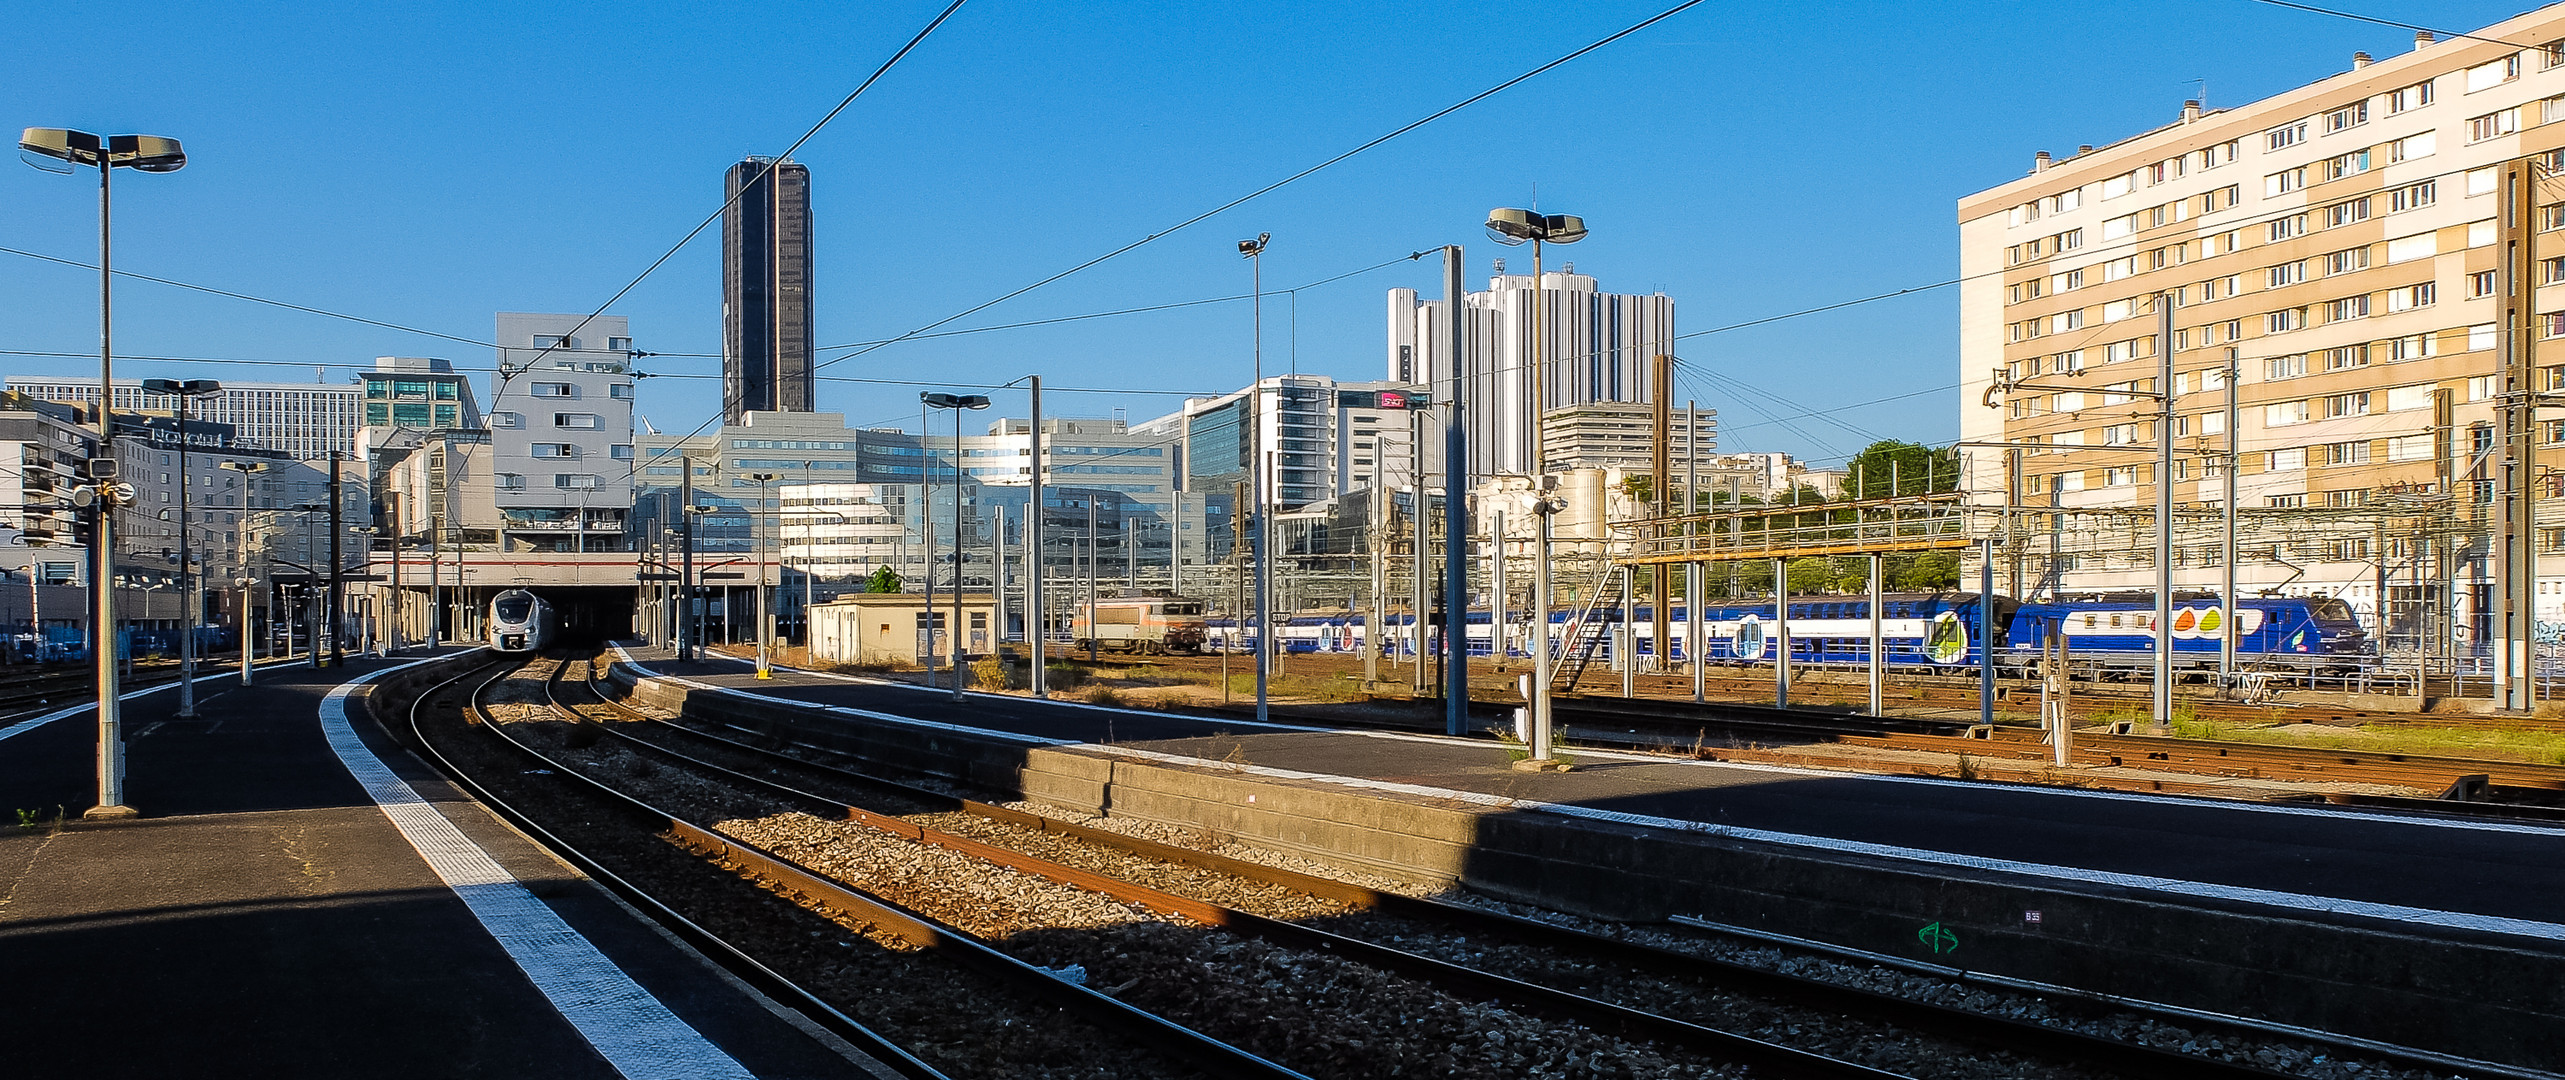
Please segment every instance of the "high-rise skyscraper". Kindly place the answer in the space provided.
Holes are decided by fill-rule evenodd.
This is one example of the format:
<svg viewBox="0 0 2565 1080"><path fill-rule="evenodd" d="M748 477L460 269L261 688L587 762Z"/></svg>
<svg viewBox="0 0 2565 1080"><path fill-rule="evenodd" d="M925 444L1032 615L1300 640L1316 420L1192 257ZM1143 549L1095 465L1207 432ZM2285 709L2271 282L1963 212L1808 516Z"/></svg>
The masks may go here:
<svg viewBox="0 0 2565 1080"><path fill-rule="evenodd" d="M812 259L808 169L800 163L752 156L730 167L727 173L728 204L723 223L724 377L725 420L735 424L749 411L810 412L813 408L813 340L810 301Z"/></svg>

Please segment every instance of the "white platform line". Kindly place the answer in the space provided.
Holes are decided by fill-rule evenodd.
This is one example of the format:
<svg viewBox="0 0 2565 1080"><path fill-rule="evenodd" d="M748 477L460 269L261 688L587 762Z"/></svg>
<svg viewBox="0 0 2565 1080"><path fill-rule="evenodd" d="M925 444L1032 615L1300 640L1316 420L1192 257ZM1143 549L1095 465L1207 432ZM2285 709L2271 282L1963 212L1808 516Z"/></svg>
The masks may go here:
<svg viewBox="0 0 2565 1080"><path fill-rule="evenodd" d="M2315 895L2004 859L1607 810L1452 789L1232 763L1119 746L1097 746L1093 752L1280 779L1321 782L1337 786L1458 801L1505 810L1535 812L1728 839L2066 881L2104 885L2190 897L2267 905L2295 911L2318 911L2429 926L2535 938L2546 941L2565 940L2565 924L2395 905Z"/></svg>
<svg viewBox="0 0 2565 1080"><path fill-rule="evenodd" d="M1097 753L1279 779L1318 782L1343 787L1457 801L1504 810L1542 813L1783 846L2116 887L2183 896L2380 919L2418 925L2534 938L2546 941L2565 940L2565 924L2449 911L1971 855L1606 810L1460 790L1227 762L1116 745L1074 744ZM652 676L707 690L817 709L832 707L753 694L651 672L625 655L626 663ZM895 722L1029 742L1028 736L885 716ZM2401 825L2438 825L2442 823L2380 817L2371 819ZM1420 741L1440 741L1424 736L1405 736ZM1669 762L1717 767L1713 763ZM2553 835L2550 830L2521 830Z"/></svg>
<svg viewBox="0 0 2565 1080"><path fill-rule="evenodd" d="M2364 821L2416 828L2555 837L2560 827L2551 824L2407 815L2352 808L2296 806L2238 799L2215 801L2203 796L2166 796L2143 792L2014 784L2008 791L2011 795L2089 801L2129 802L2213 812L2322 818L2331 821ZM1718 760L1704 761L1604 748L1574 747L1576 757L1678 767L1757 772L1861 782L1945 787L1972 787L1971 782L1938 777L1870 773L1796 765ZM1450 745L1485 745L1475 740L1438 734L1308 726L1223 717L1195 717L1226 729L1247 728ZM950 696L950 691L907 683L769 664L774 668L828 680ZM1163 720L1171 716L1164 712L1053 699L1051 706L1117 713ZM626 664L653 677L722 692L745 693L734 688L694 682L654 671L617 646L613 647ZM1020 739L1010 733L941 724L839 707L843 711L899 722ZM972 696L1003 701L1037 701L1020 695L968 691ZM704 656L753 666L753 661L706 651ZM831 708L812 702L789 702L814 708ZM1049 740L1053 745L1067 745L1070 740Z"/></svg>
<svg viewBox="0 0 2565 1080"><path fill-rule="evenodd" d="M384 813L575 1030L625 1078L753 1080L753 1074L677 1016L604 955L415 792L363 744L351 726L345 701L357 686L402 668L365 674L330 691L318 709L330 747Z"/></svg>
<svg viewBox="0 0 2565 1080"><path fill-rule="evenodd" d="M95 710L94 700L38 716L0 729L0 740L4 740L64 718ZM178 683L174 681L119 694L119 703L153 693L176 687ZM197 675L194 681L200 685L212 680L237 678L237 671ZM256 669L261 671L304 663L309 661L290 661L262 666Z"/></svg>

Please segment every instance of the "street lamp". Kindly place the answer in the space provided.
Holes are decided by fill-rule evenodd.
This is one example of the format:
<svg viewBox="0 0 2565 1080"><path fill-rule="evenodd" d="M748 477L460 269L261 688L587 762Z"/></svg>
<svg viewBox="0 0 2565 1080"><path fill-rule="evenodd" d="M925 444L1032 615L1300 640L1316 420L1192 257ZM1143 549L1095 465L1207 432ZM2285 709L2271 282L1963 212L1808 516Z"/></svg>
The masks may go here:
<svg viewBox="0 0 2565 1080"><path fill-rule="evenodd" d="M1512 247L1529 241L1534 249L1532 336L1530 361L1531 463L1538 523L1534 564L1534 605L1537 631L1527 759L1516 766L1534 771L1557 767L1552 754L1551 700L1553 667L1549 630L1551 603L1551 543L1553 517L1564 504L1551 495L1552 483L1546 468L1544 428L1545 384L1549 374L1545 356L1546 336L1543 328L1547 295L1542 260L1544 243L1574 243L1588 235L1582 218L1570 215L1545 215L1533 210L1502 208L1492 210L1485 224L1492 239ZM1779 603L1787 605L1787 581L1778 586Z"/></svg>
<svg viewBox="0 0 2565 1080"><path fill-rule="evenodd" d="M241 656L239 678L243 686L252 685L253 642L250 619L252 576L246 564L246 559L242 559L236 571L241 589L241 609L239 614ZM267 468L263 462L223 461L218 463L218 468L240 472L245 493L243 505L248 505L246 494L252 475Z"/></svg>
<svg viewBox="0 0 2565 1080"><path fill-rule="evenodd" d="M959 671L964 616L961 596L963 571L963 499L961 439L961 417L964 410L982 410L990 407L990 399L982 395L959 395L937 392L921 392L921 400L927 408L952 410L954 420L954 447L955 474L953 488L954 522L954 572L951 634L952 690L956 701L964 700L964 688ZM932 590L935 556L931 527L925 537L928 548L927 587L929 591L929 640L932 653ZM926 468L921 438L921 468ZM931 670L933 658L930 654L929 665Z"/></svg>
<svg viewBox="0 0 2565 1080"><path fill-rule="evenodd" d="M26 128L19 143L21 150L78 166L91 164L99 170L100 397L97 405L98 449L88 468L90 482L96 486L92 540L92 620L99 716L98 804L83 813L86 818L100 819L134 817L139 812L124 804L123 758L118 680L114 662L115 604L109 583L113 576L113 512L130 487L114 484L116 459L111 417L113 397L112 361L111 174L116 166L147 172L172 172L184 167L186 159L179 140L153 135L101 135L68 129Z"/></svg>
<svg viewBox="0 0 2565 1080"><path fill-rule="evenodd" d="M756 553L757 571L757 654L756 679L771 679L769 648L773 630L768 607L768 589L763 531L758 528L756 512L752 511L750 522L752 534L752 550ZM757 485L761 492L758 509L762 510L765 499L772 491L771 483L780 477L775 473L746 473L741 477Z"/></svg>
<svg viewBox="0 0 2565 1080"><path fill-rule="evenodd" d="M182 629L181 656L180 704L175 716L184 719L197 718L194 690L195 660L194 628L203 611L192 564L189 516L189 446L187 426L192 399L220 393L219 381L201 379L181 381L155 378L142 381L143 392L173 397L177 400L179 491L177 510L178 554L183 591L188 608Z"/></svg>
<svg viewBox="0 0 2565 1080"><path fill-rule="evenodd" d="M1270 241L1270 233L1261 233L1254 239L1237 242L1239 254L1251 262L1254 301L1253 320L1253 373L1249 401L1249 460L1243 463L1250 474L1254 524L1252 543L1254 548L1255 608L1258 627L1256 674L1257 721L1269 723L1269 679L1277 637L1272 631L1269 603L1271 592L1271 553L1267 480L1264 468L1261 343L1261 256Z"/></svg>

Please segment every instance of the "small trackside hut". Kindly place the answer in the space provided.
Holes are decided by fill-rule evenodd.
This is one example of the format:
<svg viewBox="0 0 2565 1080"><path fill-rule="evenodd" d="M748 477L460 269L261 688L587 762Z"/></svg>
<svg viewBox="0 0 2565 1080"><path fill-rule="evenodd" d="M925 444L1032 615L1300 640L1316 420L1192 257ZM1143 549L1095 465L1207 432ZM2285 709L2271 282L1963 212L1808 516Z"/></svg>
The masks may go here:
<svg viewBox="0 0 2565 1080"><path fill-rule="evenodd" d="M931 613L921 593L857 593L815 606L809 612L808 654L812 663L923 664L929 657L948 658L957 644L964 659L990 654L996 647L997 604L991 593L964 593L959 600L961 627L957 638L954 625L955 599L949 592L938 591Z"/></svg>

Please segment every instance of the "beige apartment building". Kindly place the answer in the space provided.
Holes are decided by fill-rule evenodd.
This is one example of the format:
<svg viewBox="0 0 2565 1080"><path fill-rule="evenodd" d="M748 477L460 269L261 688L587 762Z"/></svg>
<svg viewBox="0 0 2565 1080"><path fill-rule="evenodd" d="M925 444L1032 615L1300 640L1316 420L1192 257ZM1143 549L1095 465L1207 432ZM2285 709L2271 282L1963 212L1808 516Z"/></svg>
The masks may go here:
<svg viewBox="0 0 2565 1080"><path fill-rule="evenodd" d="M2215 590L2221 574L2216 522L2226 491L2228 372L2235 374L2239 592L2337 596L2372 618L2384 603L2391 634L2466 651L2485 633L2499 430L2500 167L2528 157L2553 170L2565 145L2565 7L2557 5L2445 42L2419 35L2411 51L2379 60L2356 53L2346 70L2252 104L2204 112L2189 102L2166 127L2057 159L2038 152L2027 177L1961 199L1961 429L1969 451L1971 493L1983 504L2011 504L2034 531L2050 506L2089 511L2053 536L2033 536L2014 551L2024 593L2152 587L2151 515L2156 500L2154 456L2159 411L2159 305L2169 302L2172 314L2177 588ZM2541 183L2538 214L2522 231L2538 250L2539 314L2533 338L2541 390L2565 387L2565 263L2565 181ZM2565 624L2565 590L2542 559L2537 618ZM2541 453L2565 468L2565 423L2539 425ZM2542 508L2541 550L2565 544Z"/></svg>

